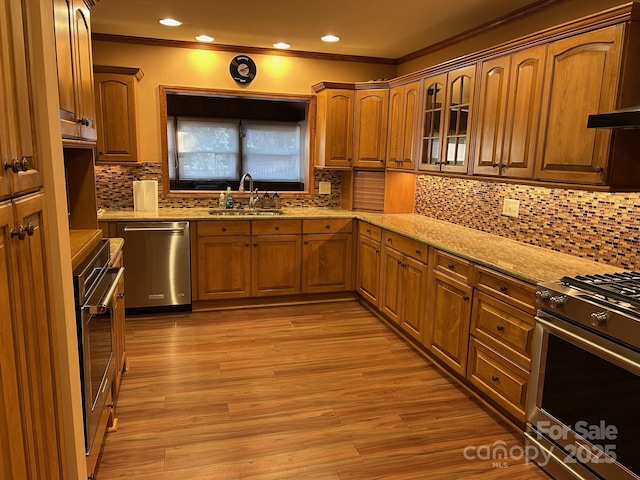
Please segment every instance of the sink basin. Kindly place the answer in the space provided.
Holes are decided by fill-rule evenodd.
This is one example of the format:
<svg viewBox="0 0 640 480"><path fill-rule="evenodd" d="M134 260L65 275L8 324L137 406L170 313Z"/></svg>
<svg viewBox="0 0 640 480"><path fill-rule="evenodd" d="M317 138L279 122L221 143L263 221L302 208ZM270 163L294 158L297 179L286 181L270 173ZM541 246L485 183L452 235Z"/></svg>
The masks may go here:
<svg viewBox="0 0 640 480"><path fill-rule="evenodd" d="M229 210L221 209L213 209L209 211L209 214L219 216L272 216L281 215L284 213L282 210L272 209L227 209Z"/></svg>

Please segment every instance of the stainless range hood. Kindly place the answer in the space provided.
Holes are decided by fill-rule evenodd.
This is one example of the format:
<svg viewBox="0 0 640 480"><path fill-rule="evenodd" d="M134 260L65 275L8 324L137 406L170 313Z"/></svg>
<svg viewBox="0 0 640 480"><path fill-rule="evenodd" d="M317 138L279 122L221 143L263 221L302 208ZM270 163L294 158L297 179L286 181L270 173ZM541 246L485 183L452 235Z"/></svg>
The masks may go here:
<svg viewBox="0 0 640 480"><path fill-rule="evenodd" d="M640 106L636 106L606 113L602 113L589 115L587 126L589 128L614 128L627 129L640 128Z"/></svg>

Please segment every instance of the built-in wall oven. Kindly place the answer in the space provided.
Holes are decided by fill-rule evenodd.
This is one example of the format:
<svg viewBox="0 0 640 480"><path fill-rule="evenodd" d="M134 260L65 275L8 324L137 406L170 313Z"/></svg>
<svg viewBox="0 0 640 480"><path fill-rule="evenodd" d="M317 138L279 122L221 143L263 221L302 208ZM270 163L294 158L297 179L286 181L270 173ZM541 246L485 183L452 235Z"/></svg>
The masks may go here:
<svg viewBox="0 0 640 480"><path fill-rule="evenodd" d="M535 333L531 385L528 407L528 422L525 436L528 456L557 479L640 479L640 273L617 273L619 274L567 277L558 282L540 285L537 293L538 311Z"/></svg>
<svg viewBox="0 0 640 480"><path fill-rule="evenodd" d="M124 272L123 268L109 268L110 258L110 242L105 238L74 271L74 283L76 306L76 314L84 419L86 452L89 453L109 394L115 371L113 347L113 319L111 307L117 285Z"/></svg>

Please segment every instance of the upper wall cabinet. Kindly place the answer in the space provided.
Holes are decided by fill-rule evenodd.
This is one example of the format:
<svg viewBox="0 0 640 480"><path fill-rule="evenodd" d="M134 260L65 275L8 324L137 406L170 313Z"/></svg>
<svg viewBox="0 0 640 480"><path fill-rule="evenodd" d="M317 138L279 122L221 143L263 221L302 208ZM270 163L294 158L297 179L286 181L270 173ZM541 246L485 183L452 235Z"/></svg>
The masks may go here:
<svg viewBox="0 0 640 480"><path fill-rule="evenodd" d="M143 76L142 70L136 68L94 66L94 73L96 104L97 154L97 162L137 162L139 155L137 101L137 94L138 82Z"/></svg>
<svg viewBox="0 0 640 480"><path fill-rule="evenodd" d="M475 140L473 174L492 175L516 178L532 178L540 110L546 46L542 45L507 55L481 62L479 78L480 89L475 118Z"/></svg>
<svg viewBox="0 0 640 480"><path fill-rule="evenodd" d="M83 0L53 0L54 7L56 52L59 87L60 112L62 136L66 138L95 141L97 136L95 125L95 110L92 59L90 17L89 9Z"/></svg>
<svg viewBox="0 0 640 480"><path fill-rule="evenodd" d="M423 149L420 170L462 173L467 173L469 153L468 147L471 122L474 107L473 100L476 69L475 64L453 70L445 74L427 78L424 83L425 94L424 98Z"/></svg>
<svg viewBox="0 0 640 480"><path fill-rule="evenodd" d="M317 106L315 146L315 166L322 168L344 169L352 167L353 157L353 131L354 109L354 90L345 88L328 88L318 91L318 88L322 88L322 84L315 86L317 93Z"/></svg>
<svg viewBox="0 0 640 480"><path fill-rule="evenodd" d="M370 169L384 169L385 166L389 92L387 88L380 89L357 90L355 96L354 154L354 167Z"/></svg>
<svg viewBox="0 0 640 480"><path fill-rule="evenodd" d="M419 154L419 142L418 137L419 133L421 81L395 87L390 90L389 97L389 119L387 143L387 168L393 169L414 170Z"/></svg>
<svg viewBox="0 0 640 480"><path fill-rule="evenodd" d="M635 149L624 151L621 144L625 137L625 132L602 129L588 129L586 125L589 114L611 111L619 107L632 106L619 104L620 100L630 101L630 97L639 97L637 53L624 52L623 40L626 35L638 44L637 33L629 31L625 32L625 28L631 28L633 24L621 24L567 38L550 44L546 64L537 162L535 172L535 179L572 183L620 186L639 182L640 168L637 158L637 143Z"/></svg>

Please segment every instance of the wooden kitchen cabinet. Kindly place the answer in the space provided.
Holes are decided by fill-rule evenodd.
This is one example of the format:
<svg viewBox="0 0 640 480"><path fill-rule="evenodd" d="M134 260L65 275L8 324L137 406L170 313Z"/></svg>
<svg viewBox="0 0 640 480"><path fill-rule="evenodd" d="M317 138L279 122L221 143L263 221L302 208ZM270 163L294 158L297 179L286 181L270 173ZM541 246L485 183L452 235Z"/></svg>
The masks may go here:
<svg viewBox="0 0 640 480"><path fill-rule="evenodd" d="M191 273L196 281L196 288L192 289L196 300L213 300L250 297L251 293L251 221L199 221L196 226L197 236L196 246L197 252L194 267L197 271Z"/></svg>
<svg viewBox="0 0 640 480"><path fill-rule="evenodd" d="M353 290L353 270L352 266L353 256L353 221L349 219L323 219L321 220L303 220L301 293L343 292Z"/></svg>
<svg viewBox="0 0 640 480"><path fill-rule="evenodd" d="M135 162L139 160L138 123L138 83L143 77L142 69L132 68L101 66L93 66L96 100L97 162Z"/></svg>
<svg viewBox="0 0 640 480"><path fill-rule="evenodd" d="M434 249L430 261L433 267L430 273L428 302L431 307L425 331L425 343L430 352L453 371L463 376L466 372L470 322L473 290L469 283L473 265L466 261Z"/></svg>
<svg viewBox="0 0 640 480"><path fill-rule="evenodd" d="M347 169L352 168L353 156L354 89L353 83L349 85L341 84L335 86L340 88L325 88L326 84L319 84L314 87L317 93L316 98L316 105L315 166L319 168Z"/></svg>
<svg viewBox="0 0 640 480"><path fill-rule="evenodd" d="M82 0L53 0L54 11L56 54L59 88L60 113L62 134L63 138L80 139L95 141L97 137L97 133L95 125L95 109L92 56L90 18L90 12L86 3Z"/></svg>
<svg viewBox="0 0 640 480"><path fill-rule="evenodd" d="M0 411L0 465L7 478L62 478L64 469L63 448L59 434L59 398L55 385L59 380L54 361L57 355L53 340L58 334L54 321L48 265L51 261L48 245L44 194L39 192L0 203L0 280L4 287L0 291L0 335L1 347L0 391L3 407Z"/></svg>
<svg viewBox="0 0 640 480"><path fill-rule="evenodd" d="M612 150L612 138L615 134L621 142L625 137L624 132L613 133L610 129L587 129L588 114L611 111L620 106L632 106L618 104L620 97L629 102L633 97L638 98L638 70L630 56L627 60L630 70L622 71L623 43L626 25L621 24L566 38L549 44L544 77L543 98L538 145L538 156L535 169L535 180L598 185L638 183L637 148L635 154L628 153L617 156ZM621 76L635 75L635 93L620 89L620 85L630 85L628 79L623 82Z"/></svg>
<svg viewBox="0 0 640 480"><path fill-rule="evenodd" d="M360 221L358 228L359 232L357 266L357 276L356 283L358 293L366 300L374 306L379 307L379 302L381 262L381 230L379 227L366 223Z"/></svg>
<svg viewBox="0 0 640 480"><path fill-rule="evenodd" d="M301 220L260 220L253 222L251 265L251 295L255 297L299 294L301 290Z"/></svg>
<svg viewBox="0 0 640 480"><path fill-rule="evenodd" d="M422 341L424 336L425 320L425 309L427 298L427 263L428 247L412 239L385 231L383 237L380 309L385 315L396 323L406 332L418 341Z"/></svg>
<svg viewBox="0 0 640 480"><path fill-rule="evenodd" d="M526 420L526 404L530 378L531 359L535 324L535 287L487 268L475 265L475 279L476 292L474 293L470 334L469 359L467 377L470 382L496 404L507 412L518 422L523 424Z"/></svg>
<svg viewBox="0 0 640 480"><path fill-rule="evenodd" d="M385 165L388 115L388 109L389 93L387 87L378 89L357 90L355 94L354 147L354 167L369 169L384 169Z"/></svg>
<svg viewBox="0 0 640 480"><path fill-rule="evenodd" d="M392 88L389 93L389 121L387 147L387 168L407 170L413 170L418 159L419 143L418 137L419 133L421 81L418 81Z"/></svg>
<svg viewBox="0 0 640 480"><path fill-rule="evenodd" d="M479 85L480 93L478 99L477 114L474 118L475 126L475 140L473 174L517 178L532 178L534 165L538 127L541 106L542 85L546 52L546 44L507 55L484 61L480 64Z"/></svg>
<svg viewBox="0 0 640 480"><path fill-rule="evenodd" d="M42 187L42 176L39 158L35 153L33 134L33 112L29 88L30 83L27 60L27 46L24 39L25 30L22 17L21 2L2 0L1 5L3 14L0 20L0 200L11 196L36 190Z"/></svg>
<svg viewBox="0 0 640 480"><path fill-rule="evenodd" d="M457 173L467 173L469 160L469 149L471 126L474 109L473 101L476 70L475 64L451 70L445 74L427 78L424 82L425 95L423 105L424 120L423 125L423 152L419 170Z"/></svg>

